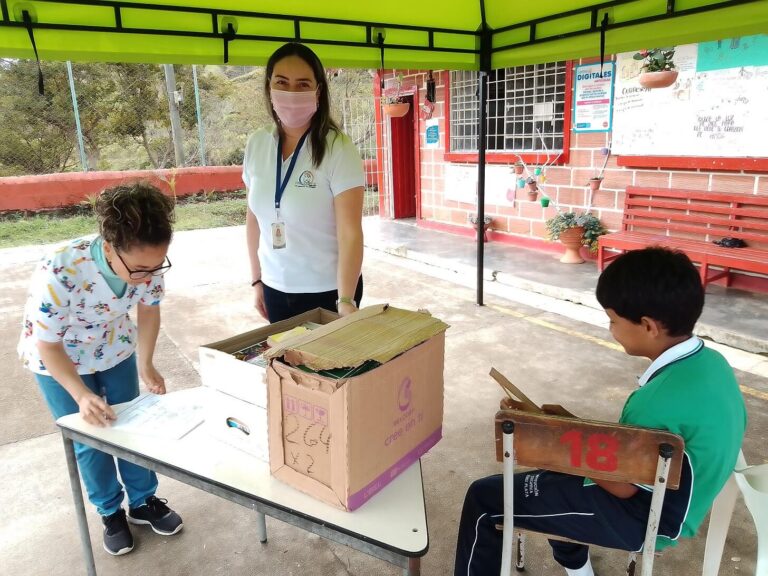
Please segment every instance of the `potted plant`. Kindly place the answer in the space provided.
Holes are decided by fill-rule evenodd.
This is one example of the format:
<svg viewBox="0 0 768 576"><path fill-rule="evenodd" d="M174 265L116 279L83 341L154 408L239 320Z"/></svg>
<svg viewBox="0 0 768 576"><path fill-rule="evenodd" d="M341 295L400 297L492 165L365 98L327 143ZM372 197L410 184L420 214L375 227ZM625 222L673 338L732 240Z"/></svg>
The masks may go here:
<svg viewBox="0 0 768 576"><path fill-rule="evenodd" d="M492 226L493 220L491 216L484 216L483 223L483 242L488 242L488 235L487 233L490 227ZM476 214L469 214L468 219L469 223L473 226L476 231L478 230L478 220Z"/></svg>
<svg viewBox="0 0 768 576"><path fill-rule="evenodd" d="M397 89L395 95L382 95L381 102L384 114L388 116L396 118L405 116L409 112L410 105L401 94L402 80L402 75L397 75L396 82Z"/></svg>
<svg viewBox="0 0 768 576"><path fill-rule="evenodd" d="M610 147L605 147L601 149L601 152L604 156L604 160L600 170L596 175L589 179L587 184L592 192L599 190L604 177L604 173L608 160L610 156Z"/></svg>
<svg viewBox="0 0 768 576"><path fill-rule="evenodd" d="M593 252L597 250L597 244L599 236L607 232L596 216L589 212L578 214L570 210L570 212L559 212L553 217L546 221L549 240L560 240L565 248L565 252L560 261L564 263L580 263L584 261L579 254L579 250L582 245L586 246Z"/></svg>
<svg viewBox="0 0 768 576"><path fill-rule="evenodd" d="M678 74L673 59L675 51L675 47L668 47L640 51L633 56L633 60L640 60L644 61L639 79L640 85L646 88L661 88L671 86L676 81Z"/></svg>
<svg viewBox="0 0 768 576"><path fill-rule="evenodd" d="M514 165L514 171L515 175L519 176L523 174L525 166L524 165L521 161L517 161Z"/></svg>
<svg viewBox="0 0 768 576"><path fill-rule="evenodd" d="M526 180L528 199L533 202L538 198L538 187L536 179L532 177L530 177Z"/></svg>

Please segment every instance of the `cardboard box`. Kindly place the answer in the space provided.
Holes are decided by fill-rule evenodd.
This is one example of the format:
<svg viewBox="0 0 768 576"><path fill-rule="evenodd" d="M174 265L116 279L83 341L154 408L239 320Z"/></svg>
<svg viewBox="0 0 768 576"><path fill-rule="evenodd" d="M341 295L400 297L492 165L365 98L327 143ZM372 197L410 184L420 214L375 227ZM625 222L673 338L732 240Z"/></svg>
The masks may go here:
<svg viewBox="0 0 768 576"><path fill-rule="evenodd" d="M202 346L199 350L201 381L213 390L206 411L206 426L212 435L264 460L268 460L268 446L266 365L252 364L237 358L232 354L264 341L271 335L286 331L306 323L326 324L338 318L338 314L318 308L289 319L262 327L230 338Z"/></svg>
<svg viewBox="0 0 768 576"><path fill-rule="evenodd" d="M271 360L267 370L270 468L277 478L317 498L342 509L351 510L358 508L439 441L442 434L443 397L444 332L449 326L425 313L401 310L384 305L367 308L291 340L267 352ZM377 367L350 377L334 378L321 371L342 368L348 369L362 366L371 361L381 363ZM307 372L307 368L321 372Z"/></svg>

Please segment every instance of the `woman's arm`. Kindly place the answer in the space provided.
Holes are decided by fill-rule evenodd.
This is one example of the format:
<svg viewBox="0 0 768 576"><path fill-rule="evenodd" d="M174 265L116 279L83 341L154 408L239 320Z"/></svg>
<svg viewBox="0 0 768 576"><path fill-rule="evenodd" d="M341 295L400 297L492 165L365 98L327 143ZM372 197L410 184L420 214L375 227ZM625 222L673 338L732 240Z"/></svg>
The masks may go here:
<svg viewBox="0 0 768 576"><path fill-rule="evenodd" d="M260 229L258 220L249 207L246 216L246 231L247 243L251 272L251 283L261 279L261 267L258 257L258 253L260 238ZM263 290L263 284L259 282L253 286L254 292L254 306L263 318L268 320L267 312L264 305Z"/></svg>
<svg viewBox="0 0 768 576"><path fill-rule="evenodd" d="M151 306L139 303L137 313L138 347L138 361L139 373L147 388L153 393L162 395L166 392L164 379L153 365L153 358L155 347L159 332L161 319L160 306L156 305Z"/></svg>
<svg viewBox="0 0 768 576"><path fill-rule="evenodd" d="M339 298L353 298L361 272L363 253L362 213L364 192L364 188L361 186L349 189L337 195L334 200L339 258L338 261L337 280ZM342 316L352 313L356 310L356 306L342 302L337 309Z"/></svg>
<svg viewBox="0 0 768 576"><path fill-rule="evenodd" d="M36 345L41 359L51 377L63 387L72 397L78 405L80 414L86 422L94 425L103 426L108 425L108 421L116 419L116 415L110 406L99 396L91 391L85 384L77 372L74 364L67 354L61 341L55 342L38 341Z"/></svg>

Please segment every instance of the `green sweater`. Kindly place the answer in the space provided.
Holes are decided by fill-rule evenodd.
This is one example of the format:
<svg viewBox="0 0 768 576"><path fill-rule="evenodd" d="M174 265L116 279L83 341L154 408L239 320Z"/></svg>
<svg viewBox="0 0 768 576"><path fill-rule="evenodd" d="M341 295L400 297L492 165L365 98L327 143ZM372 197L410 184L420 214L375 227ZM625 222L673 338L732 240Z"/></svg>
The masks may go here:
<svg viewBox="0 0 768 576"><path fill-rule="evenodd" d="M699 340L699 346L655 370L649 377L646 383L631 394L623 408L620 423L667 430L682 436L692 471L690 500L680 536L692 537L707 514L714 500L732 472L742 443L747 421L745 405L733 370L721 354L705 347ZM657 548L662 548L671 543L659 540ZM667 492L667 497L676 495Z"/></svg>

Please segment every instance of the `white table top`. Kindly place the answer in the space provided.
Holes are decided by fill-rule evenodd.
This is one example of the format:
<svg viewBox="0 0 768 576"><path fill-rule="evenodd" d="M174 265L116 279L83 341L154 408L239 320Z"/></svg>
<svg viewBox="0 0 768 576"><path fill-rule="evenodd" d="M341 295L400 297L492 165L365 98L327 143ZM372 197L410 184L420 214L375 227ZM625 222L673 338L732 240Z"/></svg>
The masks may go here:
<svg viewBox="0 0 768 576"><path fill-rule="evenodd" d="M301 515L307 516L407 555L424 553L428 545L427 523L420 462L416 462L361 507L352 512L346 512L328 505L305 494L271 476L268 464L234 447L210 437L205 423L179 440L165 440L115 429L98 427L88 424L77 413L57 419L58 426L179 468L195 475L244 492ZM208 388L200 387L171 393L189 395L203 401Z"/></svg>

